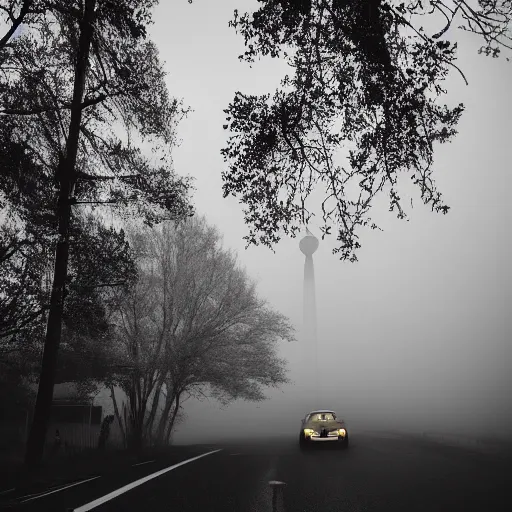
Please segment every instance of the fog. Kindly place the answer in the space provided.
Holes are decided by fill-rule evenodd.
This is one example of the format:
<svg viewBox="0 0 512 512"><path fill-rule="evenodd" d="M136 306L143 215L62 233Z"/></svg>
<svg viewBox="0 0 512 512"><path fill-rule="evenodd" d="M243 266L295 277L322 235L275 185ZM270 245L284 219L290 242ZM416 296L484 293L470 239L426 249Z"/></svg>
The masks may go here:
<svg viewBox="0 0 512 512"><path fill-rule="evenodd" d="M177 429L174 442L179 443L283 434L297 436L300 418L313 408L334 408L354 432L380 429L448 432L471 436L506 436L512 429L512 401L509 397L512 381L512 366L510 294L511 284L509 226L512 206L507 196L511 185L510 167L511 63L478 55L479 40L460 33L459 63L469 82L468 88L455 72L447 82L450 103L462 102L467 106L453 143L436 147L434 168L437 183L451 209L447 216L437 215L421 204L416 190L405 187L415 200L408 222L398 220L387 211L386 197L380 199L371 215L385 231L360 231L362 247L357 264L341 262L332 253L336 240L324 239L314 256L318 325L318 390L314 389L310 360L313 348L304 342L302 335L302 287L304 256L299 252L298 240L284 238L274 252L260 247L245 250L242 209L235 199L222 199L221 172L224 166L219 152L225 141L223 111L237 90L255 94L273 91L287 67L279 61L263 61L252 68L236 60L243 50L242 39L226 25L234 9L254 8L256 1L228 0L209 2L197 0L191 6L185 1L160 3L152 35L166 63L169 90L195 110L178 128L182 142L174 155L176 172L196 177L195 205L224 235L225 246L237 251L249 274L257 281L259 292L271 305L290 318L297 330L297 342L278 346L280 355L288 360L291 384L268 392L268 401L256 403L235 402L226 407L212 400L189 400L184 404L186 419ZM311 231L320 236L313 222Z"/></svg>

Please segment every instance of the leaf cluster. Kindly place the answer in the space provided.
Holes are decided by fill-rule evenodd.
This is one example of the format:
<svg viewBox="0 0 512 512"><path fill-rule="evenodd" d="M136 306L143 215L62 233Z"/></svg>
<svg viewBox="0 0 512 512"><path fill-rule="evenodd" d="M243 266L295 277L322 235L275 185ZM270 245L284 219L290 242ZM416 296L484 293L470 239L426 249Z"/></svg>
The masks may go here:
<svg viewBox="0 0 512 512"><path fill-rule="evenodd" d="M191 209L188 193L191 186L190 179L178 177L173 171L170 150L174 143L176 122L187 112L178 101L170 98L165 83L165 77L156 47L147 37L146 29L151 20L152 0L98 0L94 16L93 33L82 109L82 122L72 201L76 205L108 205L119 213L145 218L150 225L163 219L190 215ZM41 2L47 8L35 18L28 18L22 33L3 46L0 64L1 116L9 119L13 139L26 145L31 157L53 178L55 187L60 186L59 163L64 159L73 97L79 28L83 14L81 2Z"/></svg>
<svg viewBox="0 0 512 512"><path fill-rule="evenodd" d="M187 112L178 101L169 97L162 65L156 47L146 36L155 0L96 0L95 4L92 41L81 111L82 115L77 161L72 178L70 244L70 258L64 316L64 341L60 366L66 367L65 358L87 357L95 343L105 343L109 330L108 313L115 296L112 286L128 286L135 279L136 269L123 232L103 226L95 209L106 205L121 217L134 216L151 224L192 214L189 193L192 181L174 174L170 155L177 121ZM19 352L21 346L32 340L37 352L51 285L54 253L57 240L57 198L62 179L59 172L66 155L74 90L77 86L75 74L80 28L84 14L84 2L76 0L0 0L0 17L7 32L0 34L0 148L2 159L0 178L0 206L9 222L3 227L0 251L3 257L0 296L6 301L1 330L3 348ZM24 323L38 329L38 337L20 330Z"/></svg>
<svg viewBox="0 0 512 512"><path fill-rule="evenodd" d="M375 197L382 192L388 193L390 210L400 218L407 216L399 188L400 176L406 174L418 188L423 202L436 212L447 213L448 209L433 180L433 159L435 143L444 143L453 139L464 105L448 106L441 100L446 91L441 87L450 69L455 69L457 43L447 39L449 25L436 34L429 35L415 23L417 17L424 14L422 2L397 3L383 0L314 0L299 2L280 0L260 0L261 7L253 13L236 14L231 25L243 35L247 50L240 58L250 63L261 57L285 58L292 70L273 95L252 96L238 92L226 110L229 139L222 153L229 169L223 173L224 194L239 197L244 206L245 221L249 226L248 244L262 244L272 247L284 233L294 235L317 214L322 219L322 236L329 235L336 226L339 258L355 261L360 244L357 230L361 226L378 227L369 215ZM510 2L479 2L480 9L471 10L467 2L454 1L453 17L459 11L470 27L490 22L489 9L501 9L500 33L484 31L482 35L497 44L506 44L504 33L510 19ZM442 12L446 4L433 0L425 8L429 14ZM316 188L325 194L320 203L311 208L310 197ZM342 148L347 156L342 162L339 157Z"/></svg>

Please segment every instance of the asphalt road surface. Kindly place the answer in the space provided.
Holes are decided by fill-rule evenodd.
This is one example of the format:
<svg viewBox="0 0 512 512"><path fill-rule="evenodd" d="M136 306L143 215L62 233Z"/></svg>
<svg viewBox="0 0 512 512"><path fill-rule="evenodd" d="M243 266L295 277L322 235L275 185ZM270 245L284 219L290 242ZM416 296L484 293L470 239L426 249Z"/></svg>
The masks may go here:
<svg viewBox="0 0 512 512"><path fill-rule="evenodd" d="M179 453L126 468L115 474L102 474L100 467L94 480L76 482L71 488L41 490L21 496L11 495L10 507L22 510L120 512L214 512L269 512L273 510L272 492L268 481L284 481L282 496L278 496L275 510L282 512L354 512L373 511L442 512L470 511L487 512L512 511L512 459L502 454L482 454L459 448L446 447L423 439L386 435L352 435L350 448L346 451L329 450L324 447L306 452L300 452L296 437L213 445L199 445L183 448Z"/></svg>

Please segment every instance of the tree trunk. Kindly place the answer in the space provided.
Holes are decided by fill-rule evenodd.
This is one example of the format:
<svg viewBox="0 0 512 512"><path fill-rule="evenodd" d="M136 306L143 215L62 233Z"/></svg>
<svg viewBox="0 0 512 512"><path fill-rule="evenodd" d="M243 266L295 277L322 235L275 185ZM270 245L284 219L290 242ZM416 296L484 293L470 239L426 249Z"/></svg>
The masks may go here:
<svg viewBox="0 0 512 512"><path fill-rule="evenodd" d="M166 403L164 409L160 418L159 425L157 433L157 439L159 443L164 444L165 440L165 429L171 407L174 402L175 398L174 389L171 394L168 388L166 393L168 393Z"/></svg>
<svg viewBox="0 0 512 512"><path fill-rule="evenodd" d="M136 450L140 450L144 445L145 438L144 437L144 419L146 414L147 404L147 400L139 401L138 408L135 415L134 436L134 446Z"/></svg>
<svg viewBox="0 0 512 512"><path fill-rule="evenodd" d="M126 433L124 428L123 421L119 413L116 397L115 399L115 393L114 386L111 385L110 388L112 401L113 401L114 412L117 420L119 424L121 432L123 439L123 446L126 447L127 443Z"/></svg>
<svg viewBox="0 0 512 512"><path fill-rule="evenodd" d="M74 88L68 137L65 155L60 158L57 170L57 177L59 184L59 192L57 208L59 231L59 239L57 244L52 288L46 334L34 416L26 449L25 464L31 468L40 464L43 456L48 424L51 412L58 351L61 338L62 321L69 252L69 228L71 216L71 200L75 179L75 167L79 140L83 97L91 43L96 0L86 0L84 15L80 23L80 36L75 69Z"/></svg>
<svg viewBox="0 0 512 512"><path fill-rule="evenodd" d="M143 441L142 436L143 418L145 409L144 404L141 399L140 388L140 377L138 374L132 377L131 388L129 393L130 419L130 437L129 435L130 448L136 451L140 450Z"/></svg>
<svg viewBox="0 0 512 512"><path fill-rule="evenodd" d="M154 439L153 426L157 411L158 411L158 407L160 399L161 391L162 386L164 382L164 375L162 371L163 376L159 379L155 387L155 393L153 397L151 408L149 415L146 422L145 427L146 435L152 439Z"/></svg>
<svg viewBox="0 0 512 512"><path fill-rule="evenodd" d="M128 420L127 409L126 403L127 402L123 403L123 416L126 436L125 437L125 448L129 447L131 432L130 434L130 424Z"/></svg>
<svg viewBox="0 0 512 512"><path fill-rule="evenodd" d="M168 445L172 431L177 415L179 411L180 403L180 394L177 394L176 397L175 404L175 408L172 415L167 428L167 431L165 440Z"/></svg>

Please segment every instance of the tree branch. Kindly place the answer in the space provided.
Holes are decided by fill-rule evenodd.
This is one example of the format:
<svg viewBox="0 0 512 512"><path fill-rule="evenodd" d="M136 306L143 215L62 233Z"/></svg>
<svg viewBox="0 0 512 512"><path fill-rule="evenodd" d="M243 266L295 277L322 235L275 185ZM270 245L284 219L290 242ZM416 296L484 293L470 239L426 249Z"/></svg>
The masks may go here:
<svg viewBox="0 0 512 512"><path fill-rule="evenodd" d="M0 41L0 50L5 46L16 31L23 21L26 15L29 13L31 4L32 4L32 0L24 0L19 16L16 18L13 17L12 12L9 13L9 17L13 23L11 27L8 31Z"/></svg>

